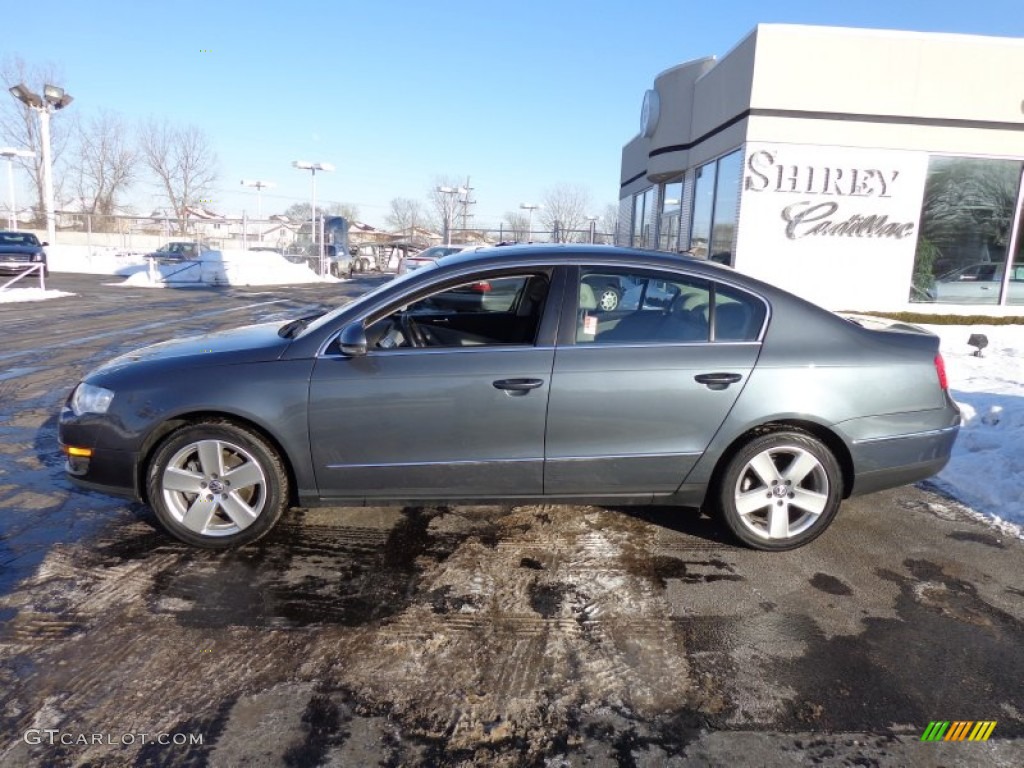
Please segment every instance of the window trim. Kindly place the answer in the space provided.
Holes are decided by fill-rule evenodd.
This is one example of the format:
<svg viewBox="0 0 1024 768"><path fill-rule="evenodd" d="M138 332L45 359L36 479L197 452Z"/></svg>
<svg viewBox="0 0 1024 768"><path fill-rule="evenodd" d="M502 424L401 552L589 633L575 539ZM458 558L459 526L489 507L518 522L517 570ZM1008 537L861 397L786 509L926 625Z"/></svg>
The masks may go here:
<svg viewBox="0 0 1024 768"><path fill-rule="evenodd" d="M407 305L427 296L454 286L503 277L546 275L549 281L548 293L533 344L502 344L490 346L482 345L475 347L406 347L389 350L368 350L367 355L378 353L394 354L398 352L409 354L451 352L540 349L553 348L560 316L561 298L565 283L565 268L557 265L521 265L517 267L509 266L499 266L445 276L392 297L385 304L378 303L358 315L332 333L328 334L316 353L317 358L335 359L339 358L352 359L339 353L327 352L338 339L345 328L354 323L360 323L365 327L382 319L400 306Z"/></svg>

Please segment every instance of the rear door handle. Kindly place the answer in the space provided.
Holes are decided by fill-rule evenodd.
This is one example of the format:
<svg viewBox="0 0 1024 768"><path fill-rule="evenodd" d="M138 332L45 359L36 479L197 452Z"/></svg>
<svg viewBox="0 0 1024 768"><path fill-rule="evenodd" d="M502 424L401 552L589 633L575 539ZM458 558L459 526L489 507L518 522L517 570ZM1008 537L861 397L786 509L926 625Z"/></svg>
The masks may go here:
<svg viewBox="0 0 1024 768"><path fill-rule="evenodd" d="M738 382L742 379L742 375L736 373L717 372L713 373L699 374L694 377L696 382L706 385L710 390L724 390L731 384Z"/></svg>
<svg viewBox="0 0 1024 768"><path fill-rule="evenodd" d="M541 387L544 383L542 379L522 378L498 380L493 382L493 386L498 389L505 391L510 395L525 395L531 390Z"/></svg>

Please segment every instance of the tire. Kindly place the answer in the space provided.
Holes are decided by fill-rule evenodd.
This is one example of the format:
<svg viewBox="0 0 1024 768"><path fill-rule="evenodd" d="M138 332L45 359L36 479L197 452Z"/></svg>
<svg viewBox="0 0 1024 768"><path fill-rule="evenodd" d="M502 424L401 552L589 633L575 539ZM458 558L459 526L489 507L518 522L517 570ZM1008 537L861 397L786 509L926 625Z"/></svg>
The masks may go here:
<svg viewBox="0 0 1024 768"><path fill-rule="evenodd" d="M153 454L146 471L146 485L149 503L163 527L173 536L187 543L209 549L227 549L255 541L268 532L278 520L286 507L289 496L288 474L280 455L265 439L250 430L226 421L210 421L184 427L170 434Z"/></svg>
<svg viewBox="0 0 1024 768"><path fill-rule="evenodd" d="M331 261L329 267L329 274L334 277L338 278L342 277L339 265L336 261Z"/></svg>
<svg viewBox="0 0 1024 768"><path fill-rule="evenodd" d="M599 309L606 312L614 311L618 306L620 302L620 296L617 290L611 287L606 287L600 291L597 301Z"/></svg>
<svg viewBox="0 0 1024 768"><path fill-rule="evenodd" d="M802 547L823 533L838 512L843 491L841 471L835 457L823 443L805 432L779 431L755 438L742 447L730 460L723 473L716 492L717 508L733 535L748 547L768 551L786 551Z"/></svg>

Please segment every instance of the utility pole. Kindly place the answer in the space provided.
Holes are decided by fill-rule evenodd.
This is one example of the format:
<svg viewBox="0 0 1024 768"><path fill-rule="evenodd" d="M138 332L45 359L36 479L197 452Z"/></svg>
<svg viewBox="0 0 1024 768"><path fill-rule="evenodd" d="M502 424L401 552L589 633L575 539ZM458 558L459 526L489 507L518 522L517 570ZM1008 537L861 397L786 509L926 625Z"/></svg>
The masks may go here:
<svg viewBox="0 0 1024 768"><path fill-rule="evenodd" d="M462 227L464 234L468 227L468 219L472 218L473 214L468 213L468 206L476 203L477 201L470 199L470 195L473 189L470 185L470 178L468 175L464 188L464 198L460 201L462 205Z"/></svg>

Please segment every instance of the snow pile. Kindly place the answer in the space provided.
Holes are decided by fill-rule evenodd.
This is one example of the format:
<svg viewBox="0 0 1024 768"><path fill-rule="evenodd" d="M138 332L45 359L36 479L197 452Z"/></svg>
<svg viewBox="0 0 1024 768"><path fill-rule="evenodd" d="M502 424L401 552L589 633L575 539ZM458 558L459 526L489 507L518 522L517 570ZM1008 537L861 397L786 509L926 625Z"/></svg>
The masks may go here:
<svg viewBox="0 0 1024 768"><path fill-rule="evenodd" d="M46 247L48 266L51 272L64 272L84 274L130 274L146 264L145 252L109 247L58 244Z"/></svg>
<svg viewBox="0 0 1024 768"><path fill-rule="evenodd" d="M133 268L133 272L121 285L154 287L200 285L240 285L244 286L290 284L325 282L342 282L337 278L317 275L307 265L292 263L279 254L266 251L250 251L241 249L205 250L198 259L161 264L149 263Z"/></svg>
<svg viewBox="0 0 1024 768"><path fill-rule="evenodd" d="M31 302L76 295L76 294L50 289L44 290L37 287L30 288L10 288L0 291L0 303Z"/></svg>
<svg viewBox="0 0 1024 768"><path fill-rule="evenodd" d="M963 424L950 462L937 479L937 485L967 505L1002 522L1024 525L1024 326L944 326L922 325L941 338L941 351L945 361L951 394L961 408ZM968 336L976 333L987 335L988 343L981 358L974 356L974 348L967 344ZM1015 533L1022 535L1018 526Z"/></svg>

